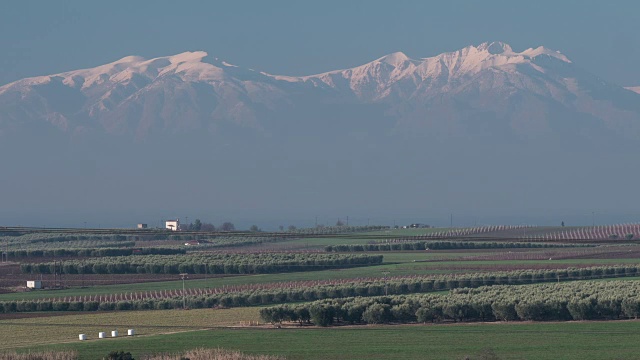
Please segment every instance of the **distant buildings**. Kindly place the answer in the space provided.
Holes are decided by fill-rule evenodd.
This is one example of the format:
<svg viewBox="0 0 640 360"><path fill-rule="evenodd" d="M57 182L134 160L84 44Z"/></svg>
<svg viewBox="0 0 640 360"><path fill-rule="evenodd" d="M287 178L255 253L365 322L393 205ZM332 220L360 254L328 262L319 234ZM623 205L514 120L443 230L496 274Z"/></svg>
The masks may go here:
<svg viewBox="0 0 640 360"><path fill-rule="evenodd" d="M165 223L165 228L170 230L173 231L178 231L180 230L180 226L179 219L175 219L177 220L166 220Z"/></svg>
<svg viewBox="0 0 640 360"><path fill-rule="evenodd" d="M137 223L137 228L140 229L144 229L148 228L148 225L144 223L139 223L138 225Z"/></svg>
<svg viewBox="0 0 640 360"><path fill-rule="evenodd" d="M33 281L27 281L27 288L36 289L41 289L42 287L42 283L40 280L37 280Z"/></svg>

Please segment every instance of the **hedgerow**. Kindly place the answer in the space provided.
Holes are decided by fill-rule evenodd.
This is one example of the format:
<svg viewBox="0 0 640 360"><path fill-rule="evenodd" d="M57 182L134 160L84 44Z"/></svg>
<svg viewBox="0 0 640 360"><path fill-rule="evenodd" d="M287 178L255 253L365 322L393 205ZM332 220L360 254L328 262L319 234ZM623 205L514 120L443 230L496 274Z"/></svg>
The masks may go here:
<svg viewBox="0 0 640 360"><path fill-rule="evenodd" d="M192 289L184 294L189 308L201 308L217 306L230 307L250 306L353 297L373 297L385 295L396 295L424 293L462 288L474 288L498 285L514 285L614 277L635 276L640 270L640 266L631 265L547 270L522 270L487 273L441 275L435 276L422 276L388 279L377 278L355 279L338 283L313 285L309 284L281 283L266 284L259 288L245 289ZM182 308L182 293L179 289L163 293L153 292L71 297L56 299L13 301L0 302L0 312L51 311L137 310Z"/></svg>
<svg viewBox="0 0 640 360"><path fill-rule="evenodd" d="M472 242L462 241L458 242L444 241L400 241L396 242L384 242L364 244L355 244L329 245L325 247L325 252L338 252L395 251L430 250L461 249L490 249L513 248L553 248L576 247L585 247L585 245L567 244L540 243L498 242Z"/></svg>
<svg viewBox="0 0 640 360"><path fill-rule="evenodd" d="M194 253L186 255L117 256L64 261L60 271L60 265L52 262L21 264L21 272L26 273L52 273L57 270L65 274L177 274L181 273L196 274L253 274L306 271L374 265L381 264L383 259L382 255L355 255L312 253L277 253L227 254Z"/></svg>
<svg viewBox="0 0 640 360"><path fill-rule="evenodd" d="M539 284L528 286L510 286L502 285L473 289L467 288L454 290L448 294L440 296L432 294L371 297L354 297L322 300L298 305L282 305L261 309L260 313L263 320L273 323L279 323L285 321L295 321L311 323L321 326L327 326L338 323L365 324L455 321L544 321L637 319L640 314L640 283L633 281L590 282L585 283Z"/></svg>
<svg viewBox="0 0 640 360"><path fill-rule="evenodd" d="M177 248L155 247L135 248L129 247L105 248L102 247L98 248L85 248L75 249L71 248L43 249L17 250L6 251L10 258L21 259L35 257L94 257L117 256L142 255L166 255L185 254L187 250ZM136 245L132 241L131 246ZM119 244L112 244L113 247Z"/></svg>

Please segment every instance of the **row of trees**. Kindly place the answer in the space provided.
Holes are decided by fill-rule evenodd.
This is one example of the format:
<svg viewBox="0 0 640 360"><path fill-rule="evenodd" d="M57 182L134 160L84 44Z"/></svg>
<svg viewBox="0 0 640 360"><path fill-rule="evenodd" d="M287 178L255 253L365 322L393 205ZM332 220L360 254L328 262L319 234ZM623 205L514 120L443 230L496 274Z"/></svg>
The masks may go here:
<svg viewBox="0 0 640 360"><path fill-rule="evenodd" d="M340 234L351 233L364 232L379 231L389 229L389 226L381 226L377 225L365 226L347 226L343 224L342 225L330 226L319 225L315 227L307 228L303 228L289 227L288 231L295 234Z"/></svg>
<svg viewBox="0 0 640 360"><path fill-rule="evenodd" d="M440 296L434 295L389 296L368 298L356 297L318 301L299 305L282 305L261 309L260 313L263 320L273 323L288 321L312 323L321 326L328 326L337 323L364 324L457 321L555 321L578 320L613 320L627 318L637 318L640 314L640 283L629 281L550 284L541 284L524 287L504 286L484 287L477 289L464 289Z"/></svg>
<svg viewBox="0 0 640 360"><path fill-rule="evenodd" d="M219 237L209 238L200 242L198 249L216 248L229 247L237 247L259 245L258 244L279 242L287 240L286 238L282 237L264 237L231 236L223 236L225 237L217 236Z"/></svg>
<svg viewBox="0 0 640 360"><path fill-rule="evenodd" d="M199 295L186 295L187 307L196 308L218 306L235 307L263 305L355 297L374 297L386 295L403 295L446 290L463 289L467 290L454 290L458 293L466 294L470 297L477 297L477 293L472 293L473 288L484 287L481 291L486 293L489 286L505 284L514 285L539 283L559 280L563 281L607 277L635 276L640 271L640 267L630 267L617 266L607 267L576 268L552 270L526 270L483 273L400 278L387 280L381 278L373 279L357 279L340 283L289 287L286 283L279 287L241 290L233 292L210 290ZM141 297L135 301L132 293L124 300L118 296L109 296L88 298L64 298L66 299L17 301L0 303L0 312L33 311L82 311L105 310L133 310L178 308L182 307L182 297L174 291L165 296L156 293L154 297ZM588 285L583 282L576 282L577 291ZM610 282L597 282L605 285ZM512 287L525 289L529 287Z"/></svg>
<svg viewBox="0 0 640 360"><path fill-rule="evenodd" d="M171 255L117 256L64 261L62 267L62 274L176 274L182 273L201 274L253 274L306 271L374 265L381 264L383 259L382 255L358 255L311 253L264 253L242 254L219 254L192 253L185 255ZM60 263L44 262L42 263L27 263L21 264L21 272L26 273L36 274L41 273L45 274L60 270Z"/></svg>
<svg viewBox="0 0 640 360"><path fill-rule="evenodd" d="M196 219L193 223L181 225L181 229L185 231L201 231L205 232L224 231L236 231L234 224L230 222L225 222L221 224L221 225L217 227L211 223L203 222L199 219Z"/></svg>
<svg viewBox="0 0 640 360"><path fill-rule="evenodd" d="M435 250L456 249L490 249L513 248L547 248L570 247L582 247L585 245L562 244L540 243L518 243L496 242L473 242L429 241L418 241L414 242L402 241L403 242L383 243L357 244L329 245L325 247L325 252L340 252L391 251Z"/></svg>
<svg viewBox="0 0 640 360"><path fill-rule="evenodd" d="M175 248L143 247L145 248L122 247L120 248L91 248L69 249L41 249L17 250L7 251L8 256L16 259L38 257L94 257L117 256L144 255L164 255L185 254L187 250ZM125 243L126 245L135 246L134 242L130 243Z"/></svg>
<svg viewBox="0 0 640 360"><path fill-rule="evenodd" d="M77 234L47 233L31 233L17 236L4 236L0 237L0 242L9 249L44 249L67 248L104 247L119 247L123 243L127 244L134 240L126 236L113 234L114 235Z"/></svg>

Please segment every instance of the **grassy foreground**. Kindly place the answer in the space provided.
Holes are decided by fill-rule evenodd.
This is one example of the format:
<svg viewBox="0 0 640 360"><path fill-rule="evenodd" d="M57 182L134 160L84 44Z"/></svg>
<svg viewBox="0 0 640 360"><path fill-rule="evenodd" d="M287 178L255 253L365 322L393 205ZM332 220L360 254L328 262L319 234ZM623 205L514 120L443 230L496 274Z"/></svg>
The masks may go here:
<svg viewBox="0 0 640 360"><path fill-rule="evenodd" d="M469 355L473 357L488 350L493 352L501 359L637 359L640 352L640 321L617 321L610 322L528 323L512 323L441 325L371 326L335 328L280 329L218 329L131 338L112 339L48 346L48 350L72 349L78 351L81 359L97 359L113 350L131 351L136 357L146 353L163 352L176 352L197 347L217 347L242 351L246 353L280 355L290 359L461 359ZM39 350L37 346L30 350Z"/></svg>
<svg viewBox="0 0 640 360"><path fill-rule="evenodd" d="M138 336L146 336L154 334L171 333L198 330L206 328L226 326L238 326L242 323L259 320L259 307L250 308L215 309L201 309L185 311L181 310L159 310L98 313L16 319L0 320L0 351L31 345L52 344L78 341L78 335L82 333L87 335L88 341L97 341L98 332L106 332L109 338L112 330L118 330L121 337L126 336L127 330L133 328ZM99 341L121 341L117 339L108 339Z"/></svg>

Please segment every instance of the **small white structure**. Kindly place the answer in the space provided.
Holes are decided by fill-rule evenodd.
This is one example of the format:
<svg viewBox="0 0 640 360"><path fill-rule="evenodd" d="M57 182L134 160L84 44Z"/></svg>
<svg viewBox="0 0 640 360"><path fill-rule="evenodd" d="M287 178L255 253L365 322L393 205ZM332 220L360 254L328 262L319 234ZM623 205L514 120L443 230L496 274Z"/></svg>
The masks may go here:
<svg viewBox="0 0 640 360"><path fill-rule="evenodd" d="M148 227L148 225L144 223L138 223L137 226L138 229L147 229Z"/></svg>
<svg viewBox="0 0 640 360"><path fill-rule="evenodd" d="M27 288L37 289L41 289L42 287L42 282L39 280L36 280L32 281L27 281Z"/></svg>
<svg viewBox="0 0 640 360"><path fill-rule="evenodd" d="M118 336L118 332L119 331L115 330L111 332L111 337L116 337Z"/></svg>
<svg viewBox="0 0 640 360"><path fill-rule="evenodd" d="M179 231L180 229L179 219L175 219L177 220L166 220L165 223L165 228L174 231Z"/></svg>
<svg viewBox="0 0 640 360"><path fill-rule="evenodd" d="M106 332L99 332L98 337L98 338L102 339L106 337Z"/></svg>
<svg viewBox="0 0 640 360"><path fill-rule="evenodd" d="M134 329L128 329L128 331L127 335L130 336L134 336L135 334Z"/></svg>
<svg viewBox="0 0 640 360"><path fill-rule="evenodd" d="M86 340L86 334L79 334L79 340L82 341Z"/></svg>

